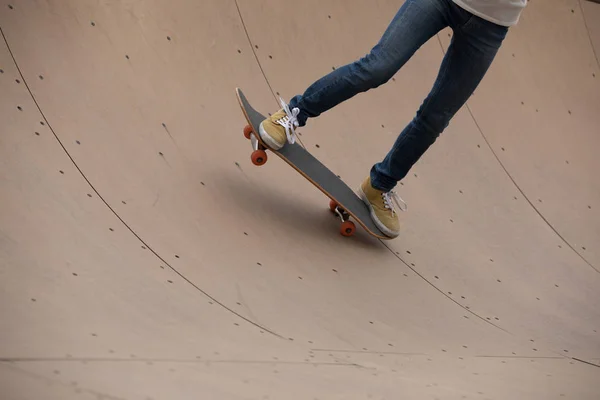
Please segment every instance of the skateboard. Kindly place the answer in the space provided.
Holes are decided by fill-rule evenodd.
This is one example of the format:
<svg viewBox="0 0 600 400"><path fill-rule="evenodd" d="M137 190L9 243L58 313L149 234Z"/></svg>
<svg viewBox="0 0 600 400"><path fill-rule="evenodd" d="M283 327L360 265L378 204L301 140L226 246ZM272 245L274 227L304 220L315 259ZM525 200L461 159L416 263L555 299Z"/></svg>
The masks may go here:
<svg viewBox="0 0 600 400"><path fill-rule="evenodd" d="M250 140L253 151L250 158L254 165L261 166L268 162L267 150L277 155L326 195L330 199L329 208L341 220L340 235L350 237L356 232L356 225L350 220L350 216L361 225L367 233L380 239L390 239L376 226L371 217L369 209L353 190L349 187L336 175L297 142L293 144L288 143L279 150L270 149L261 139L259 133L259 124L267 118L252 107L241 89L235 88L239 104L246 119L247 123L243 131L245 138Z"/></svg>

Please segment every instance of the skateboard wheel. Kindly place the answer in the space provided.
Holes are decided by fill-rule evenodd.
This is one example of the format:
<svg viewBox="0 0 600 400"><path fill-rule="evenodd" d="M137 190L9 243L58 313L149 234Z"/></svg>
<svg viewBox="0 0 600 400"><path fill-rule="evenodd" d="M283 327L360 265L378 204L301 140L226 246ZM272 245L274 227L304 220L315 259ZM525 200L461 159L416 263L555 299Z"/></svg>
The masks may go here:
<svg viewBox="0 0 600 400"><path fill-rule="evenodd" d="M252 132L253 134L253 129L251 125L246 125L244 128L243 133L244 131L244 136L246 139L250 139L251 137Z"/></svg>
<svg viewBox="0 0 600 400"><path fill-rule="evenodd" d="M330 200L329 205L330 210L333 212L335 212L335 211L338 206L337 202L333 201L335 200Z"/></svg>
<svg viewBox="0 0 600 400"><path fill-rule="evenodd" d="M346 221L341 224L340 231L341 235L347 237L351 236L355 233L356 229L356 228L355 224L351 221Z"/></svg>
<svg viewBox="0 0 600 400"><path fill-rule="evenodd" d="M267 161L267 155L265 151L263 150L256 150L252 152L251 156L251 160L254 165L260 166L264 165Z"/></svg>

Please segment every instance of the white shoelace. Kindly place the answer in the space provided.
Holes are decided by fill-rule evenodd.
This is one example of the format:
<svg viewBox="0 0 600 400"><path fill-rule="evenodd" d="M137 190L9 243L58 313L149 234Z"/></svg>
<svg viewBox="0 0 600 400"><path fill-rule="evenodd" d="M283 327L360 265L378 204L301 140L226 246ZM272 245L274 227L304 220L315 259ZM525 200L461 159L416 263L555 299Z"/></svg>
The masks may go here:
<svg viewBox="0 0 600 400"><path fill-rule="evenodd" d="M393 213L397 213L394 205L395 203L401 211L407 211L407 205L404 200L393 191L391 191L386 193L382 193L382 196L386 209L390 209Z"/></svg>
<svg viewBox="0 0 600 400"><path fill-rule="evenodd" d="M296 133L295 128L299 126L299 123L297 117L300 111L297 107L290 110L286 102L280 97L280 103L286 114L286 116L276 121L279 124L285 128L287 139L290 144L294 144L296 140Z"/></svg>

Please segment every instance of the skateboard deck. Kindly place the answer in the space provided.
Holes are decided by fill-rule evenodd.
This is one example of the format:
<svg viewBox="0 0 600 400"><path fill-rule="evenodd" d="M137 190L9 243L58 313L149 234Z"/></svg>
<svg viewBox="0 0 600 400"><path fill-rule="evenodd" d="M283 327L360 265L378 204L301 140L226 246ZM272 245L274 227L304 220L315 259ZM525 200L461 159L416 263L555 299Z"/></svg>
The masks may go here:
<svg viewBox="0 0 600 400"><path fill-rule="evenodd" d="M375 237L382 239L390 239L376 226L371 217L369 209L353 190L308 151L297 143L292 144L288 143L279 150L270 149L261 139L259 135L259 124L267 118L252 107L240 88L236 88L236 92L239 103L248 124L244 129L244 136L251 141L253 150L251 157L252 163L259 166L265 164L267 160L267 150L277 155L319 189L330 199L330 209L341 219L340 233L344 236L352 236L355 232L355 224L350 220L350 216L361 225L366 232Z"/></svg>

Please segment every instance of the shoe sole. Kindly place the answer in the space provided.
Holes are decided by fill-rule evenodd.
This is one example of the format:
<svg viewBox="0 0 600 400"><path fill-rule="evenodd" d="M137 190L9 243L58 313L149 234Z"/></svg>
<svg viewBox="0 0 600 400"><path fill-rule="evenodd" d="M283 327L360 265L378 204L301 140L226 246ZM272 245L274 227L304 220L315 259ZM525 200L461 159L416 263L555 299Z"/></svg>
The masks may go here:
<svg viewBox="0 0 600 400"><path fill-rule="evenodd" d="M283 146L274 141L274 139L267 133L263 127L262 122L259 126L259 134L261 139L270 149L275 150L280 150Z"/></svg>
<svg viewBox="0 0 600 400"><path fill-rule="evenodd" d="M373 221L376 225L387 237L391 238L395 238L399 236L399 232L393 232L388 228L380 221L376 215L372 206L363 190L360 186L358 189L359 195L362 201L366 204L370 211L370 215Z"/></svg>

